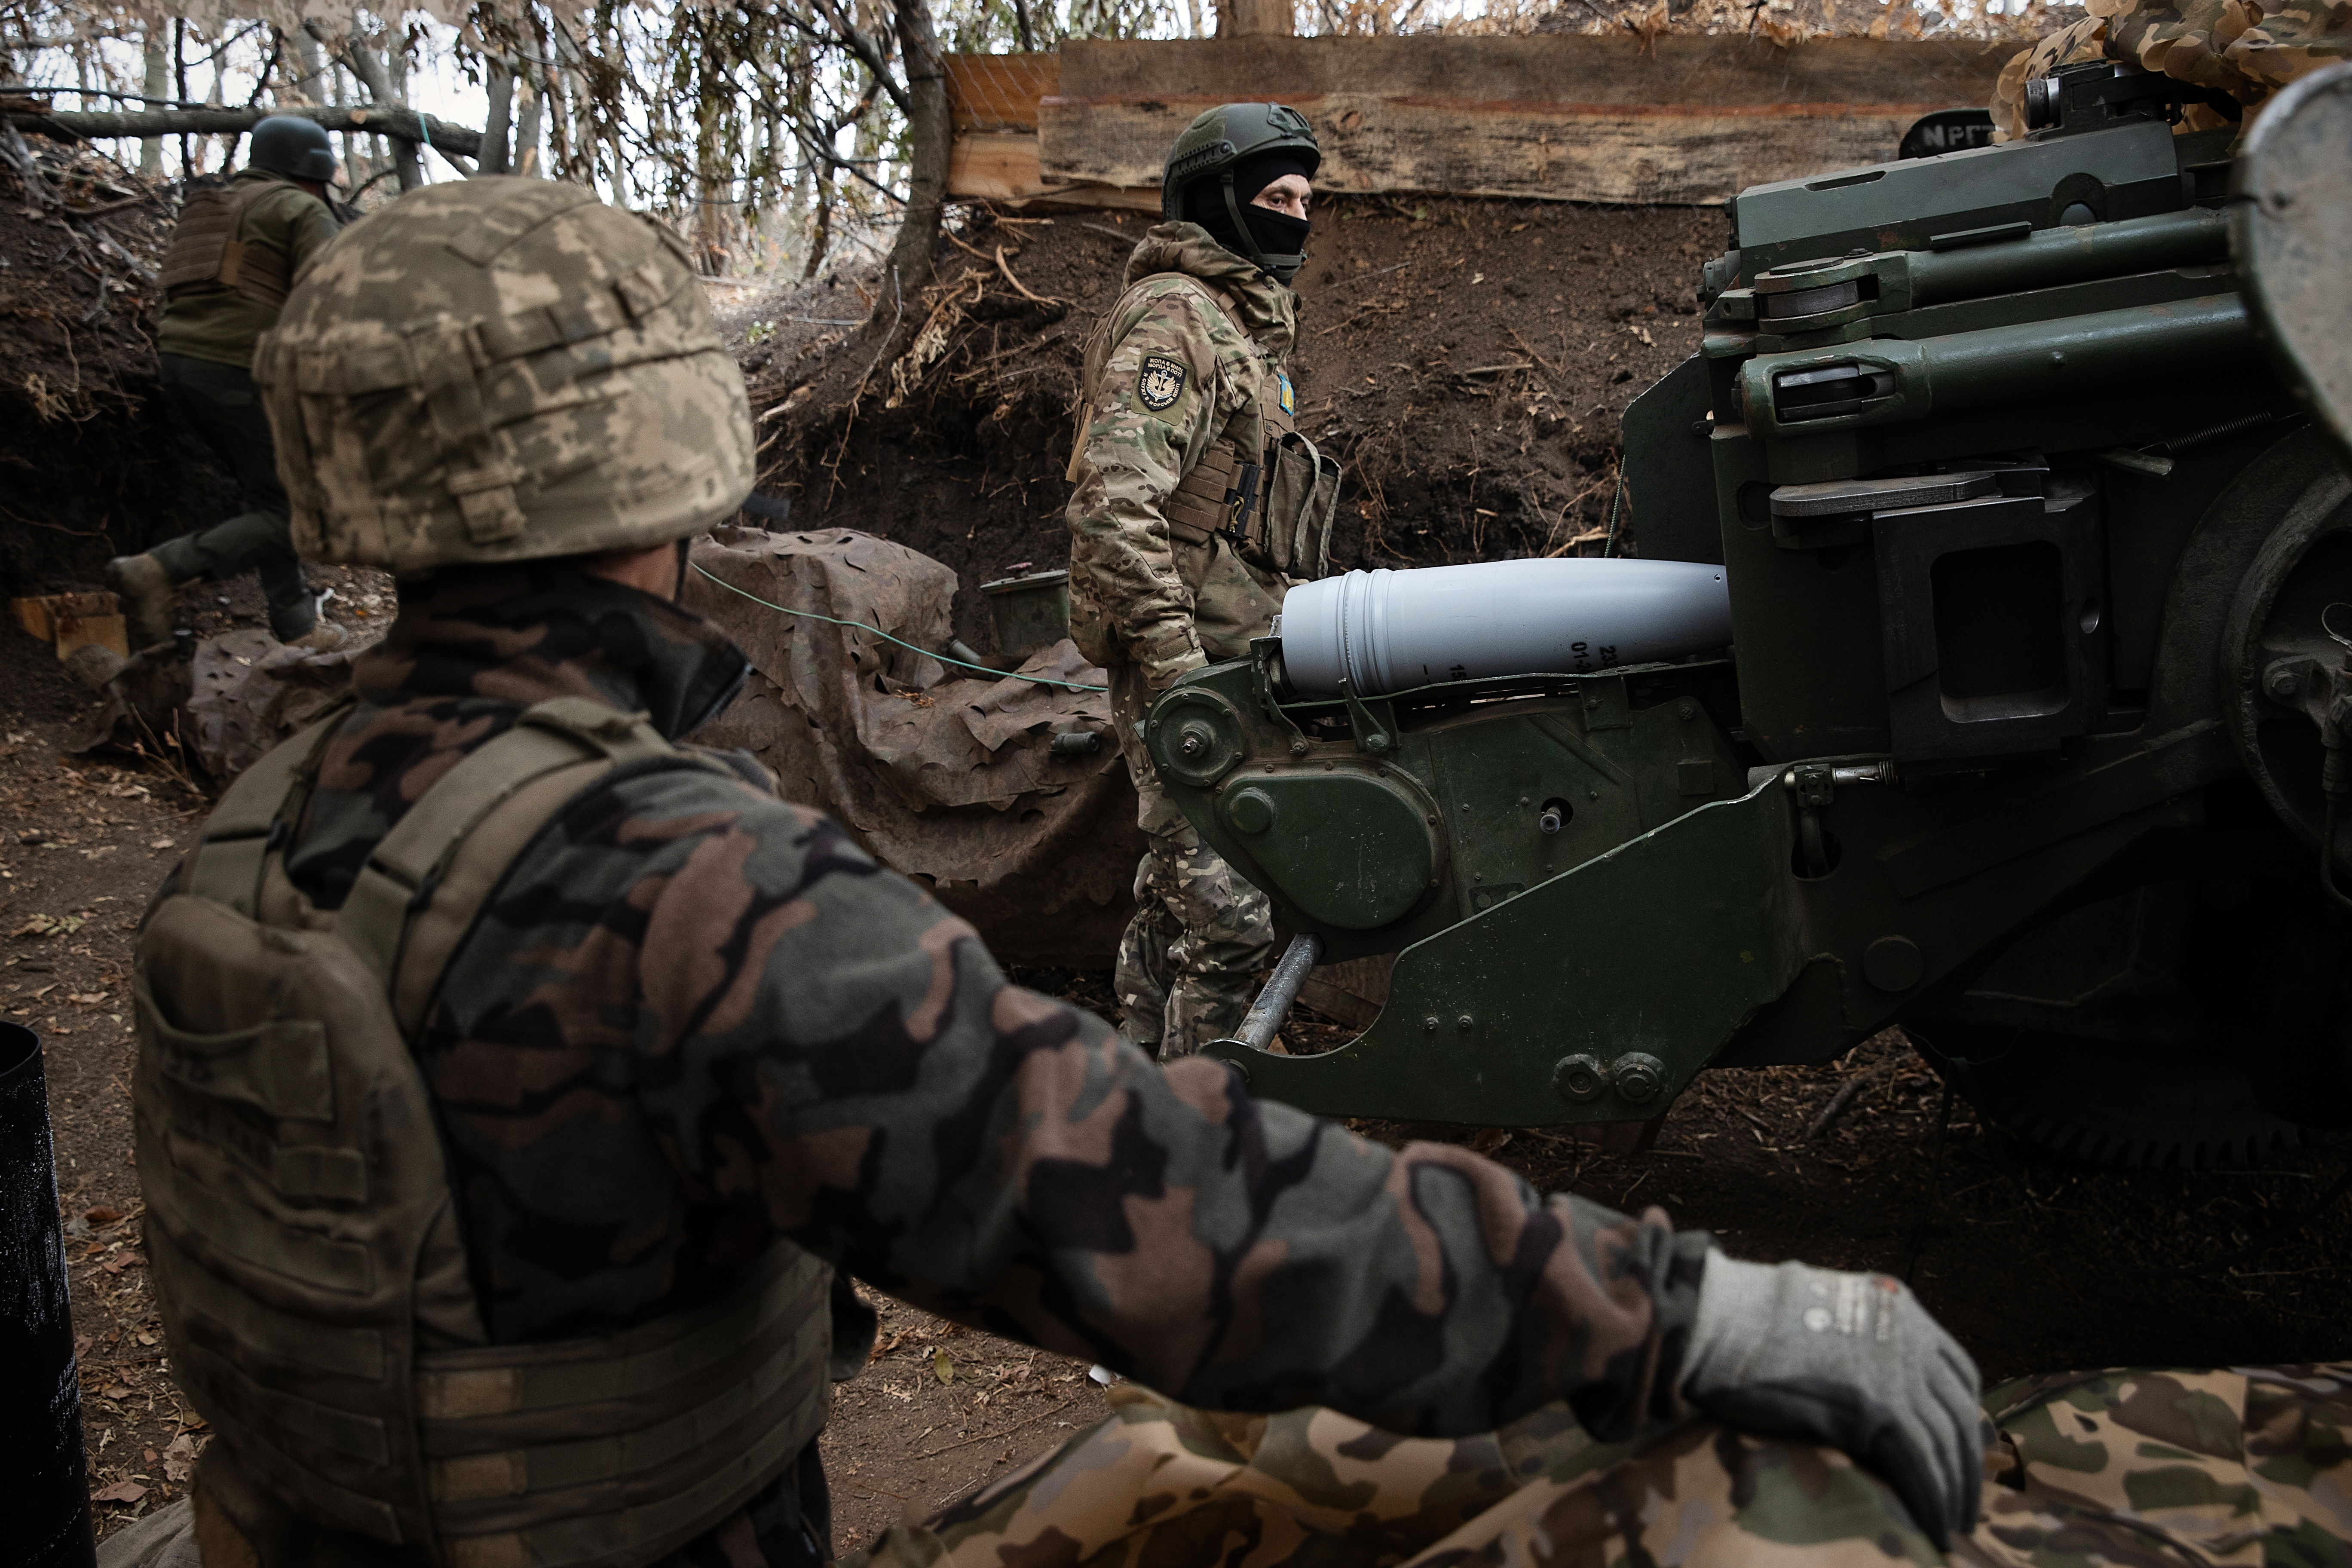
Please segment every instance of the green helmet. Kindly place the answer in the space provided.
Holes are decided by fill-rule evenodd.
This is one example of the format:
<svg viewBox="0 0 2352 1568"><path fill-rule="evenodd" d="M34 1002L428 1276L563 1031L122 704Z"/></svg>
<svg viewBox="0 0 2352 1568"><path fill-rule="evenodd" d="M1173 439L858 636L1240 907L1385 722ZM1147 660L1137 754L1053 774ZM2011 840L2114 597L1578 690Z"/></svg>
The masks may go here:
<svg viewBox="0 0 2352 1568"><path fill-rule="evenodd" d="M260 120L251 128L247 165L298 179L327 183L336 179L341 168L326 131L311 120L291 115L272 115Z"/></svg>
<svg viewBox="0 0 2352 1568"><path fill-rule="evenodd" d="M1188 188L1205 181L1223 181L1224 202L1253 262L1286 279L1304 261L1301 256L1271 256L1261 254L1243 216L1233 182L1236 166L1249 157L1283 149L1296 153L1311 175L1319 167L1320 148L1309 121L1297 110L1277 103L1236 103L1220 106L1199 114L1171 146L1162 174L1162 214L1167 222L1183 219Z"/></svg>
<svg viewBox="0 0 2352 1568"><path fill-rule="evenodd" d="M604 205L587 189L533 178L488 177L419 188L351 226L319 254L257 346L253 365L277 439L278 470L292 502L292 542L304 558L415 574L458 563L493 563L644 546L684 538L732 513L753 485L753 437L741 374L716 331L682 239L657 223Z"/></svg>

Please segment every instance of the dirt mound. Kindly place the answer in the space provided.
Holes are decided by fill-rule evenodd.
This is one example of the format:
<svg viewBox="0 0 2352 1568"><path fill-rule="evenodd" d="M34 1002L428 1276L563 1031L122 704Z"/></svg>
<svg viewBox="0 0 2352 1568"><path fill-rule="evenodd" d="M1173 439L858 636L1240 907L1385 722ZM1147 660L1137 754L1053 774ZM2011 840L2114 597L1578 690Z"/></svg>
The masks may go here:
<svg viewBox="0 0 2352 1568"><path fill-rule="evenodd" d="M155 271L177 213L169 187L145 183L93 153L58 150L35 141L0 159L0 590L9 595L97 588L105 559L234 511L235 490L190 432L168 416L159 392L153 341L164 300Z"/></svg>
<svg viewBox="0 0 2352 1568"><path fill-rule="evenodd" d="M1627 403L1698 346L1697 268L1724 245L1724 215L1713 208L1634 208L1471 201L1406 204L1348 200L1318 208L1308 266L1300 278L1300 340L1292 363L1304 427L1350 470L1334 566L1417 565L1600 550L1614 499L1620 417ZM851 526L908 544L959 572L957 635L983 650L994 646L975 585L1022 561L1045 567L1066 561L1064 472L1082 343L1117 297L1129 250L1150 223L1141 216L1073 212L1021 219L982 211L946 243L940 286L920 302L925 327L907 362L874 369L855 405L824 410L791 401L846 330L791 318L860 315L873 280L835 279L730 312L769 444L760 489L795 500L794 527Z"/></svg>

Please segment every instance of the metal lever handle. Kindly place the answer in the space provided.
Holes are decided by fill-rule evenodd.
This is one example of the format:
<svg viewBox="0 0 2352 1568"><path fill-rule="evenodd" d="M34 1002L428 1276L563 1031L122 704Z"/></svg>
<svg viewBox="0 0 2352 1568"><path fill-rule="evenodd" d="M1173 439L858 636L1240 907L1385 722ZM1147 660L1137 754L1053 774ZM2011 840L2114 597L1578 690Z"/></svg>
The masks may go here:
<svg viewBox="0 0 2352 1568"><path fill-rule="evenodd" d="M1265 1051L1277 1034L1310 971L1315 967L1323 947L1319 937L1303 933L1295 937L1276 966L1273 974L1246 1016L1237 1035L1237 1043L1257 1051Z"/></svg>

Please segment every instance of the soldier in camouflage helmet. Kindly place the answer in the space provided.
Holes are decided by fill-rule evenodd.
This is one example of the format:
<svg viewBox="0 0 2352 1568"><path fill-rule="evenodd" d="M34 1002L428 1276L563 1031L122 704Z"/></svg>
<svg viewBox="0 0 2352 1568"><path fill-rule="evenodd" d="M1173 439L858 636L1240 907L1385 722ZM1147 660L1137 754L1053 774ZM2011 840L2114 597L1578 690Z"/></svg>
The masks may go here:
<svg viewBox="0 0 2352 1568"><path fill-rule="evenodd" d="M1296 426L1297 392L1286 366L1296 327L1290 281L1303 262L1318 146L1305 117L1280 104L1230 104L1202 113L1171 148L1163 179L1163 217L1129 258L1126 289L1087 344L1070 478L1072 628L1081 650L1110 671L1112 703L1149 844L1135 882L1138 910L1121 942L1115 980L1127 1038L1166 1060L1236 1032L1274 942L1268 901L1209 849L1160 788L1136 727L1154 696L1194 668L1246 654L1250 639L1267 634L1289 583L1325 573L1340 473Z"/></svg>
<svg viewBox="0 0 2352 1568"><path fill-rule="evenodd" d="M185 203L161 274L168 300L157 342L160 378L169 398L234 476L248 509L237 517L110 563L109 577L122 599L139 646L170 640L176 586L194 579L219 580L257 568L267 602L270 632L281 642L323 650L341 645L343 629L319 617L288 532L288 510L269 431L250 372L256 342L276 321L292 283L339 228L324 196L340 168L325 131L308 119L275 114L253 126L247 165L223 188L197 190Z"/></svg>
<svg viewBox="0 0 2352 1568"><path fill-rule="evenodd" d="M971 929L818 815L776 800L754 764L676 744L744 679L744 657L674 599L687 536L732 511L751 485L753 441L743 389L675 234L551 182L487 178L409 194L327 250L256 356L304 548L398 574L402 612L387 639L354 661L352 700L236 781L140 931L134 1100L150 1258L179 1382L215 1432L194 1477L194 1529L209 1563L815 1564L830 1557L829 1505L816 1446L826 1382L864 1363L872 1328L844 1275L971 1325L1096 1361L1202 1407L1262 1412L1319 1405L1397 1434L1473 1435L1558 1404L1603 1440L1705 1408L1849 1449L1899 1489L1920 1529L1943 1535L1973 1518L1980 1442L1973 1365L1899 1284L1874 1277L1736 1262L1654 1208L1632 1218L1525 1183L1459 1147L1384 1148L1245 1091L1232 1068L1197 1056L1161 1069L1091 1016L1009 984Z"/></svg>

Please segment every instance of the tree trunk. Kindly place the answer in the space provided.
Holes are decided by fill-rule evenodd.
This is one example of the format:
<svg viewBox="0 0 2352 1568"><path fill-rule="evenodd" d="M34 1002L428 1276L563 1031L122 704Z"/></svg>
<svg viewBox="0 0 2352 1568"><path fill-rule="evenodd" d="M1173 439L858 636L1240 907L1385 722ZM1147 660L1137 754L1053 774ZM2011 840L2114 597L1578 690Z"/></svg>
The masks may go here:
<svg viewBox="0 0 2352 1568"><path fill-rule="evenodd" d="M1252 36L1291 36L1295 31L1295 23L1291 0L1217 0L1218 37Z"/></svg>
<svg viewBox="0 0 2352 1568"><path fill-rule="evenodd" d="M315 21L305 25L312 36L338 49L352 72L368 92L373 106L368 112L371 129L390 134L398 185L403 192L417 188L425 183L415 140L425 132L425 118L402 108L387 62L398 58L396 40L381 58L372 48L364 34L357 26L341 42L330 42ZM451 125L447 130L453 142L461 136L478 149L479 138ZM438 140L446 121L431 121L431 132Z"/></svg>
<svg viewBox="0 0 2352 1568"><path fill-rule="evenodd" d="M168 52L160 31L161 23L150 26L143 46L144 76L142 90L151 100L167 97L170 85ZM150 178L159 178L163 173L163 141L159 135L142 139L140 174Z"/></svg>
<svg viewBox="0 0 2352 1568"><path fill-rule="evenodd" d="M930 284L945 198L952 132L949 95L928 0L896 0L897 32L908 80L908 194L900 226L887 263L872 321L882 332L881 352L894 354L924 320L919 296Z"/></svg>
<svg viewBox="0 0 2352 1568"><path fill-rule="evenodd" d="M404 105L408 78L408 59L397 20L387 23L382 77L388 96L381 100L394 105ZM425 184L426 172L421 153L415 143L394 140L391 146L399 169L398 179L403 191L415 187L408 183L413 171L416 187ZM376 90L373 80L367 83L372 94Z"/></svg>
<svg viewBox="0 0 2352 1568"><path fill-rule="evenodd" d="M544 91L530 79L524 79L520 85L525 95L520 115L512 166L515 173L527 176L543 175L546 172L540 148L543 115Z"/></svg>
<svg viewBox="0 0 2352 1568"><path fill-rule="evenodd" d="M480 145L479 132L402 108L389 110L373 106L353 109L299 107L144 110L134 112L65 111L7 114L5 118L21 130L69 141L113 137L128 138L182 133L238 137L259 120L274 113L310 119L329 131L368 131L386 133L414 159L413 143L428 132L434 144L464 158L475 155Z"/></svg>
<svg viewBox="0 0 2352 1568"><path fill-rule="evenodd" d="M509 172L509 136L514 77L502 62L488 63L486 89L488 104L478 171L483 174L503 174Z"/></svg>
<svg viewBox="0 0 2352 1568"><path fill-rule="evenodd" d="M304 31L298 30L289 36L298 68L298 76L292 86L296 94L311 104L323 104L331 101L331 85L326 79L328 72L317 40Z"/></svg>

